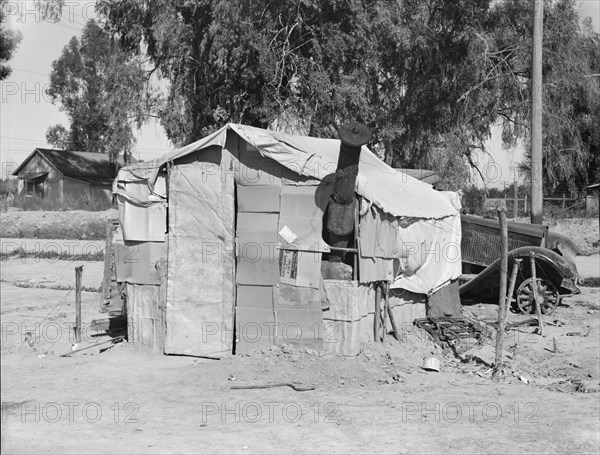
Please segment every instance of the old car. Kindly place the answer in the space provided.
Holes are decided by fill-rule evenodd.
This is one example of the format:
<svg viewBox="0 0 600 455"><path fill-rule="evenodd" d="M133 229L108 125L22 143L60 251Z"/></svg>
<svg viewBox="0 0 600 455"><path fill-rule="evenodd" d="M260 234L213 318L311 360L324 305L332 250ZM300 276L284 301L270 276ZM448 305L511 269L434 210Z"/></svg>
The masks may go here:
<svg viewBox="0 0 600 455"><path fill-rule="evenodd" d="M548 226L508 222L508 281L515 261L521 259L517 276L514 294L509 297L513 300L513 309L526 314L536 312L533 297L534 286L536 286L542 314L550 314L560 303L561 299L580 292L577 286L579 277L575 263L575 256L581 253L577 245L565 236L549 230ZM501 247L501 237L499 221L470 215L461 215L462 237L461 247L463 274L461 278L460 294L463 301L474 300L497 300L499 291L499 282ZM530 254L534 253L536 273L536 283L533 282Z"/></svg>

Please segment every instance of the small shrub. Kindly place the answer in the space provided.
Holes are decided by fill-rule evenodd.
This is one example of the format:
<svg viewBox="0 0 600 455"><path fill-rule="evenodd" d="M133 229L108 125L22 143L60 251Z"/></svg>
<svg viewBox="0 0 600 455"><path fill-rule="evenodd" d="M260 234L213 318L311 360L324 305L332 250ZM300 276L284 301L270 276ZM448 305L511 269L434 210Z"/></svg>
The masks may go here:
<svg viewBox="0 0 600 455"><path fill-rule="evenodd" d="M462 203L463 211L468 214L483 215L484 209L484 204L486 192L484 189L480 189L473 185L464 190L462 198Z"/></svg>
<svg viewBox="0 0 600 455"><path fill-rule="evenodd" d="M85 191L76 197L69 195L65 195L62 202L55 198L48 198L19 195L11 199L6 199L0 207L4 212L10 207L18 208L27 211L64 211L75 210L98 211L104 211L109 209L114 205L105 198L92 195L90 191Z"/></svg>
<svg viewBox="0 0 600 455"><path fill-rule="evenodd" d="M83 254L69 254L68 252L46 251L28 251L22 248L18 248L10 252L0 252L0 260L4 261L10 258L18 259L25 258L45 259L52 260L84 261L104 261L104 251L98 251L93 253Z"/></svg>

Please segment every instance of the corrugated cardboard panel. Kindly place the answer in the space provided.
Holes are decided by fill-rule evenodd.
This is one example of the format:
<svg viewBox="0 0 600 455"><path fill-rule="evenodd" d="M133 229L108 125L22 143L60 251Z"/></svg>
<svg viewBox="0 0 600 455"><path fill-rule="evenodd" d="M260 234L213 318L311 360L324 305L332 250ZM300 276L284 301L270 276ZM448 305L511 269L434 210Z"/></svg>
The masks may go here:
<svg viewBox="0 0 600 455"><path fill-rule="evenodd" d="M166 353L214 357L219 357L232 351L234 280L234 188L233 175L226 173L203 173L200 161L172 166L169 177L169 227L167 317L167 334L165 348ZM219 161L226 167L225 160L230 159L224 152Z"/></svg>
<svg viewBox="0 0 600 455"><path fill-rule="evenodd" d="M323 339L324 351L347 356L359 355L362 344L373 341L373 331L375 291L372 285L365 285L359 284L355 281L337 280L325 280L325 286L330 303L330 308L323 313L323 328L324 334Z"/></svg>
<svg viewBox="0 0 600 455"><path fill-rule="evenodd" d="M274 344L276 327L275 316L272 309L258 308L247 308L238 306L236 309L236 353L242 353L270 346Z"/></svg>
<svg viewBox="0 0 600 455"><path fill-rule="evenodd" d="M236 241L237 261L236 277L237 287L236 322L236 353L242 353L274 345L275 321L272 286L277 284L279 280L277 233L279 205L280 180L265 173L266 160L261 157L257 161L261 164L261 173L257 175L261 182L276 182L271 185L237 186L238 204L237 233ZM252 185L256 181L252 180L248 183ZM280 166L273 162L274 166Z"/></svg>
<svg viewBox="0 0 600 455"><path fill-rule="evenodd" d="M326 205L326 201L318 201L318 186L281 186L281 204L279 226L279 239L284 249L292 249L322 251L329 251L328 245L322 240L323 209Z"/></svg>
<svg viewBox="0 0 600 455"><path fill-rule="evenodd" d="M377 257L365 257L359 256L359 279L361 283L365 283L377 281L393 281L393 259L388 259Z"/></svg>
<svg viewBox="0 0 600 455"><path fill-rule="evenodd" d="M116 282L131 282L132 276L133 261L135 261L135 249L123 244L114 244L114 248L115 252L114 256L116 273Z"/></svg>
<svg viewBox="0 0 600 455"><path fill-rule="evenodd" d="M302 287L292 286L284 284L279 284L281 285L272 288L274 308L277 311L284 309L295 309L299 310L314 309L321 309L321 294L320 290L306 287Z"/></svg>
<svg viewBox="0 0 600 455"><path fill-rule="evenodd" d="M237 292L237 307L250 308L257 308L273 310L273 286L252 286L238 285Z"/></svg>
<svg viewBox="0 0 600 455"><path fill-rule="evenodd" d="M237 261L236 280L237 284L254 285L274 285L278 283L279 275L277 240L277 214L263 213L248 213L238 212L237 243Z"/></svg>
<svg viewBox="0 0 600 455"><path fill-rule="evenodd" d="M237 196L238 200L238 210L242 212L279 212L280 200L280 186L272 185L262 185L258 186L242 186L238 187L238 192Z"/></svg>
<svg viewBox="0 0 600 455"><path fill-rule="evenodd" d="M281 309L276 312L276 325L277 333L274 344L281 345L285 344L289 345L309 347L318 350L323 350L323 324L322 315L323 313L321 309L316 310L310 309L301 310L293 309Z"/></svg>
<svg viewBox="0 0 600 455"><path fill-rule="evenodd" d="M314 253L305 251L287 250L280 250L279 261L279 279L280 283L296 286L310 287L315 289L319 288L321 276L321 253Z"/></svg>
<svg viewBox="0 0 600 455"><path fill-rule="evenodd" d="M237 231L272 231L276 234L277 225L279 217L278 213L260 213L244 212L238 211L237 220Z"/></svg>

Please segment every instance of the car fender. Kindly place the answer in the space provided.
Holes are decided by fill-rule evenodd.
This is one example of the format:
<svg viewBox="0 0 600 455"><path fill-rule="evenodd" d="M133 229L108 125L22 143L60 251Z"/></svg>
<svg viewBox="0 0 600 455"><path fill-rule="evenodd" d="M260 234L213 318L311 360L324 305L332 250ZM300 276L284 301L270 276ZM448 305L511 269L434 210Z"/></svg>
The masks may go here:
<svg viewBox="0 0 600 455"><path fill-rule="evenodd" d="M522 270L529 271L529 259L532 251L536 259L536 268L538 278L543 277L550 280L557 288L561 295L579 294L580 292L576 285L578 278L578 273L575 264L554 251L543 247L528 246L512 249L508 254L508 275L510 276L512 265L516 259L522 259ZM499 258L492 263L474 278L464 284L460 288L460 293L464 294L474 289L495 274L499 272L501 259Z"/></svg>

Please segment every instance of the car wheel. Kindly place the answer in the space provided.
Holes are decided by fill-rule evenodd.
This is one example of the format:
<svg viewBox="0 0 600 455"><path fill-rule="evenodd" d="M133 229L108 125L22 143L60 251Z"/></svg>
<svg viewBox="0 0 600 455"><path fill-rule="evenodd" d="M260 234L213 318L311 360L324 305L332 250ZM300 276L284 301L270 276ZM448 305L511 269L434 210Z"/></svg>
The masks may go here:
<svg viewBox="0 0 600 455"><path fill-rule="evenodd" d="M551 314L558 305L560 301L560 297L557 289L551 282L538 278L537 280L537 290L540 307L542 314ZM533 295L533 278L528 278L519 285L516 294L516 301L518 309L524 314L535 314L535 307Z"/></svg>

